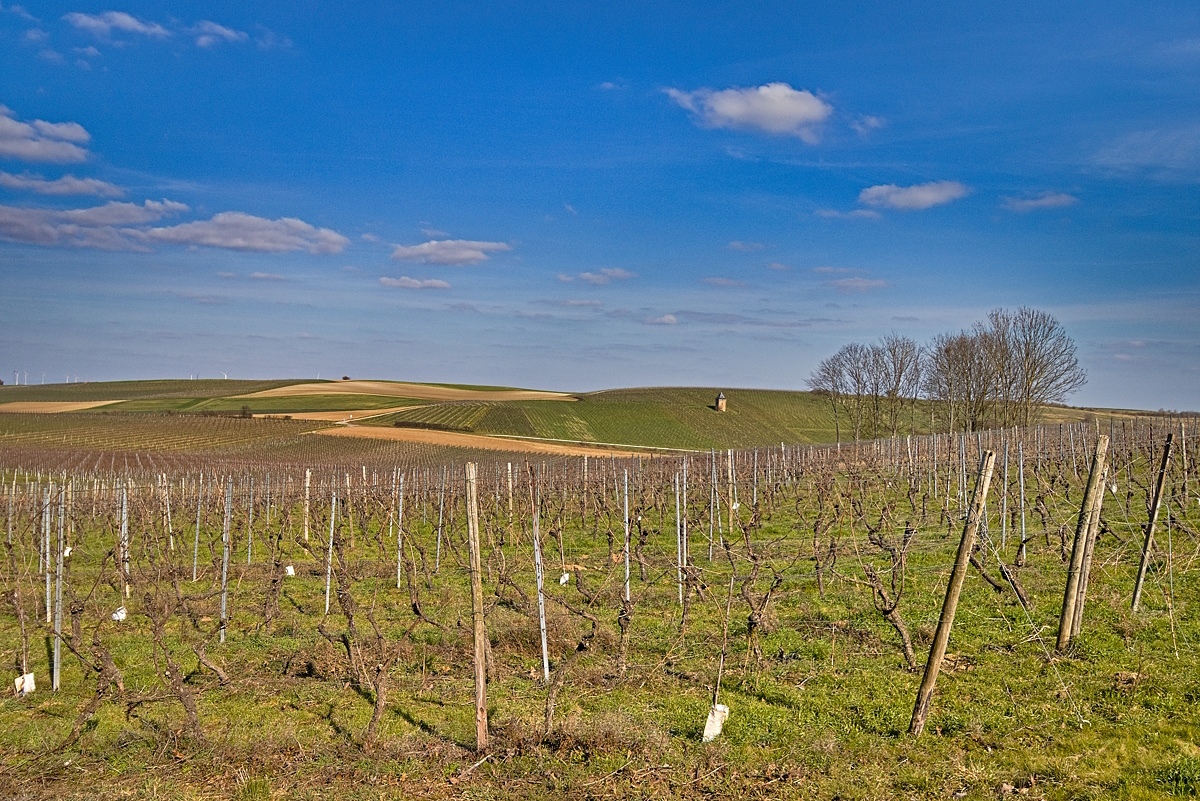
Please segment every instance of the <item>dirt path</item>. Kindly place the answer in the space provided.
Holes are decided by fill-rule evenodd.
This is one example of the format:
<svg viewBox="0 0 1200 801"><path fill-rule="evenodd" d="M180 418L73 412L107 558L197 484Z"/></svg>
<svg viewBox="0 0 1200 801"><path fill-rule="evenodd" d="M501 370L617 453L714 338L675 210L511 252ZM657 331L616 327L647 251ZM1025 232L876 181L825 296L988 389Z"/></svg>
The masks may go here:
<svg viewBox="0 0 1200 801"><path fill-rule="evenodd" d="M494 391L465 389L398 382L355 380L320 383L294 384L239 396L243 398L292 397L298 396L347 394L374 395L444 401L467 400L511 401L516 400L573 400L572 396L562 393L531 390L498 390Z"/></svg>
<svg viewBox="0 0 1200 801"><path fill-rule="evenodd" d="M636 452L603 447L591 447L497 437L423 429L410 428L359 426L340 426L314 432L322 435L393 440L433 445L571 456L603 456L614 455L620 457L635 456Z"/></svg>
<svg viewBox="0 0 1200 801"><path fill-rule="evenodd" d="M80 411L123 402L122 400L108 400L104 401L54 402L19 401L0 404L0 412L21 413L56 413Z"/></svg>

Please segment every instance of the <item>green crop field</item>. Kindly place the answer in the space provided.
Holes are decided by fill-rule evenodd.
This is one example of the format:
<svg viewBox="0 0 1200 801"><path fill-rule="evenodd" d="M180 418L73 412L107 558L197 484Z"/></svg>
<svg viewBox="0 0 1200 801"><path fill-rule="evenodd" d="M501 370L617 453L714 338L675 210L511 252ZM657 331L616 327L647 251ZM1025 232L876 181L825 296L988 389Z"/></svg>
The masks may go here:
<svg viewBox="0 0 1200 801"><path fill-rule="evenodd" d="M198 380L164 380L93 382L40 385L0 386L0 403L19 402L71 402L165 398L219 398L262 391L299 383L308 383L301 380L248 381L241 380L202 379Z"/></svg>

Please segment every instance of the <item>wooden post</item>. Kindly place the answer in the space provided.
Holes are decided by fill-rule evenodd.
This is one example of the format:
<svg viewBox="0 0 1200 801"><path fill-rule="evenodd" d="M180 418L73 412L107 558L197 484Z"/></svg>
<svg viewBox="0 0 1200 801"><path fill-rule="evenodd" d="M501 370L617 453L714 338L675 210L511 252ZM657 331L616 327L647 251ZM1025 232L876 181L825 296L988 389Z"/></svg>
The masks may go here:
<svg viewBox="0 0 1200 801"><path fill-rule="evenodd" d="M1090 528L1091 512L1097 491L1103 493L1102 480L1108 442L1108 435L1099 435L1078 519L1065 591L1056 648L1060 652L1067 648L1072 636L1079 584L1087 538Z"/></svg>
<svg viewBox="0 0 1200 801"><path fill-rule="evenodd" d="M65 517L65 487L59 487L57 535L58 539L56 556L54 606L54 631L52 677L52 690L56 692L60 690L61 658L63 616L62 602L63 590Z"/></svg>
<svg viewBox="0 0 1200 801"><path fill-rule="evenodd" d="M196 582L198 573L198 548L200 532L202 507L204 487L204 474L202 470L198 477L197 498L197 505L196 524L194 538L193 567L192 581Z"/></svg>
<svg viewBox="0 0 1200 801"><path fill-rule="evenodd" d="M485 751L488 745L488 731L486 655L487 645L483 603L476 481L476 463L466 463L466 498L471 577L472 609L474 636L474 657L477 751Z"/></svg>
<svg viewBox="0 0 1200 801"><path fill-rule="evenodd" d="M310 503L311 469L305 469L303 514L303 533L305 542L309 542L310 510Z"/></svg>
<svg viewBox="0 0 1200 801"><path fill-rule="evenodd" d="M1153 548L1153 534L1158 514L1172 446L1173 434L1168 434L1166 440L1160 468L1157 477L1145 535L1144 543L1132 597L1132 611L1136 612L1139 606L1141 593L1150 555Z"/></svg>
<svg viewBox="0 0 1200 801"><path fill-rule="evenodd" d="M1095 543L1098 536L1099 522L1106 486L1106 476L1102 476L1100 485L1089 514L1088 530L1084 545L1084 551L1079 582L1077 590L1075 610L1073 615L1071 637L1072 639L1080 633Z"/></svg>
<svg viewBox="0 0 1200 801"><path fill-rule="evenodd" d="M540 540L540 484L535 488L536 498L533 504L533 511L532 531L535 561L535 573L537 589L539 625L542 654L544 680L548 687L550 681L549 670L547 636L545 616L544 570Z"/></svg>
<svg viewBox="0 0 1200 801"><path fill-rule="evenodd" d="M397 559L397 589L401 588L403 561L402 563L403 539L402 531L404 492L404 477L398 473L400 468L396 468L394 473L393 490L393 504L397 510L395 519L396 525Z"/></svg>
<svg viewBox="0 0 1200 801"><path fill-rule="evenodd" d="M990 484L995 460L995 452L988 450L983 455L978 478L955 562L948 585L941 614L921 685L917 697L910 726L910 733L918 737L924 728L941 663L944 657L958 602Z"/></svg>
<svg viewBox="0 0 1200 801"><path fill-rule="evenodd" d="M628 500L628 470L624 469L624 566L625 570L624 589L624 597L626 601L630 601L630 526Z"/></svg>
<svg viewBox="0 0 1200 801"><path fill-rule="evenodd" d="M224 643L226 638L227 618L227 603L228 567L230 558L231 542L232 484L232 476L227 481L223 533L223 550L221 584L220 617L220 625L219 642Z"/></svg>
<svg viewBox="0 0 1200 801"><path fill-rule="evenodd" d="M333 492L331 502L330 525L327 554L327 569L325 591L325 603L324 614L328 615L330 607L331 579L332 571L333 547L333 541L335 530L335 523L337 515L338 499L336 488L336 479L333 480Z"/></svg>

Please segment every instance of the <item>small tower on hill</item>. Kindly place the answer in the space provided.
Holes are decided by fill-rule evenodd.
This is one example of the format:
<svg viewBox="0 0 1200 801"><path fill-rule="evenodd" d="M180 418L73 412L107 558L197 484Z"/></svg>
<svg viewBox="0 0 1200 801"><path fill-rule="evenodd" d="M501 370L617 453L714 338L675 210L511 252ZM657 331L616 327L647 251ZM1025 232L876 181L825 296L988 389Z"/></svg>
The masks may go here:
<svg viewBox="0 0 1200 801"><path fill-rule="evenodd" d="M716 398L715 403L715 408L717 412L725 412L727 409L727 400L722 391Z"/></svg>

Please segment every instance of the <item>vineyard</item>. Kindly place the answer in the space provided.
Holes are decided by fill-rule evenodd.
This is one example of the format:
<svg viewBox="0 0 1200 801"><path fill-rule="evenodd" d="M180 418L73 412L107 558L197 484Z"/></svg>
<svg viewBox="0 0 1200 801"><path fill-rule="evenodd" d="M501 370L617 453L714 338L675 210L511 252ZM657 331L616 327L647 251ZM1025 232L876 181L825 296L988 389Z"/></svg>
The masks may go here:
<svg viewBox="0 0 1200 801"><path fill-rule="evenodd" d="M104 423L86 435L59 416L4 416L0 442L8 543L0 640L11 676L34 675L37 689L0 704L0 789L6 797L336 798L565 797L1152 797L1200 794L1199 622L1200 493L1194 421L1171 418L895 438L842 447L782 446L634 458L547 458L307 436L301 422L192 418L173 441L158 416L90 415ZM718 703L730 710L722 732L705 743L706 718ZM917 694L937 660L924 720L916 727ZM476 677L487 683L481 747ZM208 448L193 448L194 421L204 422ZM114 430L136 447L108 451ZM277 425L269 444L250 436Z"/></svg>

